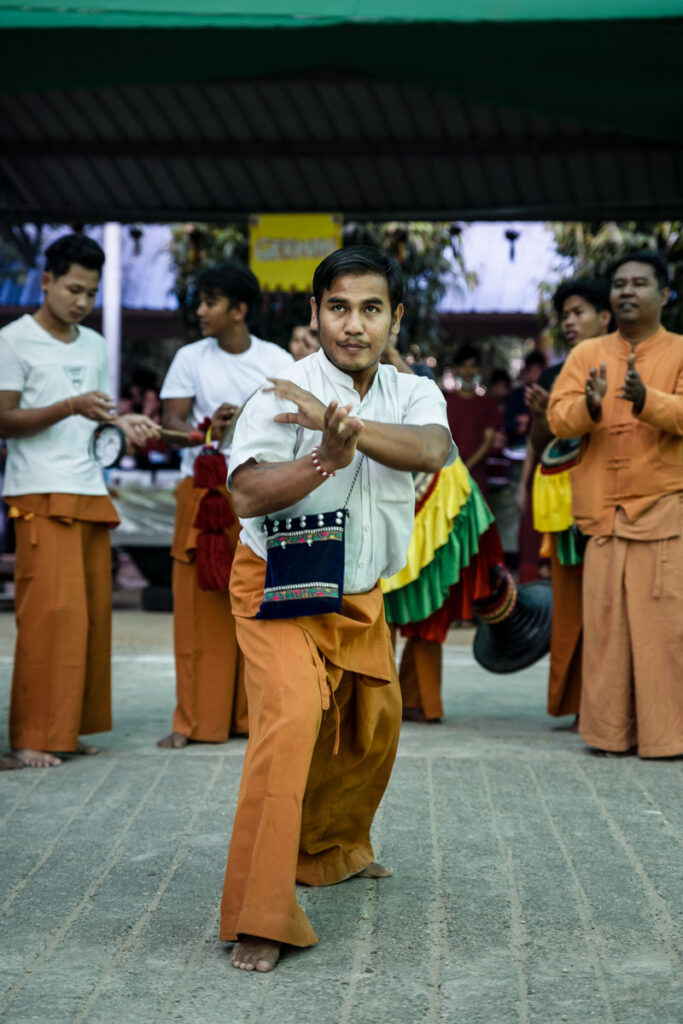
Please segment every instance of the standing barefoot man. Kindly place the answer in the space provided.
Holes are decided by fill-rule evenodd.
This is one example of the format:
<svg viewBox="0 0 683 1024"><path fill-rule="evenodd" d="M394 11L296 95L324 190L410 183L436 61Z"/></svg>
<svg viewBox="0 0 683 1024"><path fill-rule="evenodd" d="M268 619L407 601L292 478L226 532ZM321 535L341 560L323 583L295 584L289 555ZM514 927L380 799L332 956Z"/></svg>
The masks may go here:
<svg viewBox="0 0 683 1024"><path fill-rule="evenodd" d="M199 505L207 490L193 486L194 462L202 447L185 447L181 461L183 479L177 488L175 526L171 554L173 559L174 643L176 678L176 700L171 733L157 742L161 748L182 749L191 742L224 743L231 734L246 734L248 727L241 658L235 636L235 626L228 589L201 589L197 563L198 530L194 527ZM197 313L204 338L181 348L175 356L161 388L164 427L188 433L210 418L212 441L221 441L239 407L265 382L269 373L285 374L295 361L280 346L262 340L250 333L249 320L260 300L259 282L248 268L235 260L203 270L197 280L200 302ZM239 532L236 520L229 530L231 548ZM230 461L230 445L222 445L223 454Z"/></svg>
<svg viewBox="0 0 683 1024"><path fill-rule="evenodd" d="M111 730L111 603L110 530L119 520L108 495L101 470L90 454L88 445L96 424L116 421L136 444L159 435L159 427L145 415L130 414L116 418L114 401L108 394L108 364L105 338L80 324L93 308L105 255L98 244L80 233L61 237L47 249L45 271L42 276L43 303L34 315L26 314L0 331L0 436L8 440L8 457L3 494L15 522L17 545L15 570L17 635L10 710L10 738L15 759L25 767L51 767L63 763L54 752L98 753L96 748L79 742L79 735Z"/></svg>
<svg viewBox="0 0 683 1024"><path fill-rule="evenodd" d="M402 313L402 280L397 263L372 247L352 247L332 253L318 267L313 280L312 326L320 330L321 350L296 365L287 381L279 380L250 400L237 426L231 457L231 491L243 529L232 569L231 593L239 643L245 658L250 733L229 853L221 916L221 939L235 942L231 961L236 968L265 972L275 967L282 944L304 947L317 942L314 930L295 898L295 882L328 886L364 872L375 878L390 873L374 863L369 830L393 766L401 717L400 694L378 580L404 565L414 516L413 471L436 472L454 455L443 398L433 382L378 363L390 337L398 334ZM344 507L348 492L342 611L295 618L255 618L264 597L266 544L262 529L265 516L292 522ZM315 543L308 550L310 559L316 559Z"/></svg>

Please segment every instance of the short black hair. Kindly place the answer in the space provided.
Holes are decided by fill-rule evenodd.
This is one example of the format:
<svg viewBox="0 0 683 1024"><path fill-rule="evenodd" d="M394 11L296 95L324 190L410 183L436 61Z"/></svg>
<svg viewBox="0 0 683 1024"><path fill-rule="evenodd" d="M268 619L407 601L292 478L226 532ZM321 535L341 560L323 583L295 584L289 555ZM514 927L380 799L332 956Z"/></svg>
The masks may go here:
<svg viewBox="0 0 683 1024"><path fill-rule="evenodd" d="M534 349L525 357L524 364L525 368L528 368L534 365L540 365L545 368L547 364L546 356L538 349Z"/></svg>
<svg viewBox="0 0 683 1024"><path fill-rule="evenodd" d="M592 306L598 312L607 311L611 313L611 309L609 293L610 289L609 283L606 279L596 278L579 278L562 282L553 296L553 305L558 316L561 317L565 302L576 295Z"/></svg>
<svg viewBox="0 0 683 1024"><path fill-rule="evenodd" d="M492 370L489 381L489 386L492 386L498 382L501 381L511 386L512 382L511 376L506 369L498 367Z"/></svg>
<svg viewBox="0 0 683 1024"><path fill-rule="evenodd" d="M611 283L619 268L629 262L636 262L646 264L652 267L660 288L669 287L670 283L669 269L665 259L660 253L652 250L632 250L624 253L613 263L610 269L609 279Z"/></svg>
<svg viewBox="0 0 683 1024"><path fill-rule="evenodd" d="M97 271L100 275L105 259L105 253L97 242L81 233L74 233L60 237L45 250L45 271L51 273L55 279L64 276L74 263L87 269Z"/></svg>
<svg viewBox="0 0 683 1024"><path fill-rule="evenodd" d="M479 352L475 346L469 343L464 343L458 347L454 355L453 362L455 366L461 365L466 362L473 359L481 366L482 360Z"/></svg>
<svg viewBox="0 0 683 1024"><path fill-rule="evenodd" d="M327 256L316 268L313 279L313 295L319 311L321 305L323 293L330 288L335 279L344 274L352 274L361 275L373 273L383 276L387 283L392 314L402 301L404 285L402 273L397 261L377 247L365 245L355 245L336 250Z"/></svg>
<svg viewBox="0 0 683 1024"><path fill-rule="evenodd" d="M252 271L245 265L235 260L231 260L206 269L198 275L196 285L198 292L203 292L210 296L221 295L227 298L231 304L245 302L249 311L259 304L261 295L259 283Z"/></svg>

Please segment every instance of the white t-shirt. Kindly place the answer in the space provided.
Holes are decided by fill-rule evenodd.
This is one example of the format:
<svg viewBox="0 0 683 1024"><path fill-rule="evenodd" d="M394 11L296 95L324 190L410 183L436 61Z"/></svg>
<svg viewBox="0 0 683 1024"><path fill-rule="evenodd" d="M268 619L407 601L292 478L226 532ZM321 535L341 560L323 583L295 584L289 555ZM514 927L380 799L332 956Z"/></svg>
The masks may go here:
<svg viewBox="0 0 683 1024"><path fill-rule="evenodd" d="M100 334L80 325L76 340L70 343L59 341L41 327L32 315L27 314L0 330L0 390L21 392L19 407L23 409L42 408L76 395L96 390L109 393L107 343ZM89 443L97 423L81 416L72 415L31 437L7 439L8 454L3 491L5 497L34 493L63 493L87 495L103 495L107 493L101 469L89 454Z"/></svg>
<svg viewBox="0 0 683 1024"><path fill-rule="evenodd" d="M371 589L380 577L392 575L404 567L414 521L415 492L412 473L387 467L365 457L349 501L349 516L346 522L344 592L363 593ZM393 366L380 364L369 390L362 400L354 387L352 378L330 362L321 350L297 362L287 377L327 404L335 398L342 405L352 405L351 415L376 422L417 426L435 424L448 428L445 399L434 382L426 378L397 372ZM321 433L290 424L275 423L277 413L296 411L293 403L275 397L272 393L260 392L249 401L237 424L233 440L230 473L250 459L260 462L288 462L309 453L320 441ZM343 508L361 457L358 452L352 463L329 478L300 502L272 514L272 518L293 518ZM262 558L266 557L263 517L242 519L241 540ZM458 455L453 443L446 464L450 464Z"/></svg>
<svg viewBox="0 0 683 1024"><path fill-rule="evenodd" d="M188 421L195 427L224 403L240 406L265 382L268 376L288 375L295 362L290 354L275 344L250 336L251 346L242 353L232 354L221 348L216 338L209 337L182 347L176 354L165 377L160 394L162 400L177 398L194 398ZM202 447L183 448L180 467L184 476L192 475L194 460ZM223 449L225 456L229 459L229 449Z"/></svg>

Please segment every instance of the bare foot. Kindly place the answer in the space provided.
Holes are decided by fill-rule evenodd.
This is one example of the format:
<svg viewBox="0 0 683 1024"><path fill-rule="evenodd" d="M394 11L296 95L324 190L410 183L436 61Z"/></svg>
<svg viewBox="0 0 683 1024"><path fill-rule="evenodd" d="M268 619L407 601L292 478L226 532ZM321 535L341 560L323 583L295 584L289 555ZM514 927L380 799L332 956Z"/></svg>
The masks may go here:
<svg viewBox="0 0 683 1024"><path fill-rule="evenodd" d="M75 753L87 756L94 756L100 754L100 748L93 745L87 744L79 740L77 746Z"/></svg>
<svg viewBox="0 0 683 1024"><path fill-rule="evenodd" d="M390 877L394 874L394 869L390 867L386 867L376 862L372 862L361 871L358 873L358 877L365 878L373 878L373 879Z"/></svg>
<svg viewBox="0 0 683 1024"><path fill-rule="evenodd" d="M231 962L234 967L243 970L265 973L271 971L275 966L280 956L281 944L277 942L253 936L245 935L234 945L231 956Z"/></svg>
<svg viewBox="0 0 683 1024"><path fill-rule="evenodd" d="M597 748L589 748L589 753L596 757L611 758L621 758L637 755L637 747L632 747L623 751L613 751Z"/></svg>
<svg viewBox="0 0 683 1024"><path fill-rule="evenodd" d="M189 741L185 735L175 732L172 733L156 742L159 748L171 749L181 749L188 745Z"/></svg>
<svg viewBox="0 0 683 1024"><path fill-rule="evenodd" d="M10 756L6 756L0 755L0 770L14 770L23 768L24 766L17 758Z"/></svg>
<svg viewBox="0 0 683 1024"><path fill-rule="evenodd" d="M48 752L24 748L13 750L12 754L15 759L19 761L22 767L35 767L42 768L62 765L61 759Z"/></svg>

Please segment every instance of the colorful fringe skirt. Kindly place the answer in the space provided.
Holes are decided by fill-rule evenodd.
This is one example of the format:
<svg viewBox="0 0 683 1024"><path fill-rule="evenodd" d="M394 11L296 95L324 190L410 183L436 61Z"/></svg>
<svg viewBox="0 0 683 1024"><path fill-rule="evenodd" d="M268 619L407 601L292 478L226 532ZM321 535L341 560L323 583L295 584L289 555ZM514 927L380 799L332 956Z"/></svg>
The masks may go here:
<svg viewBox="0 0 683 1024"><path fill-rule="evenodd" d="M577 532L571 512L571 486L570 469L549 470L539 464L534 475L532 496L533 504L534 528L541 533L552 533L556 535L558 559L562 565L582 565L583 557L577 545Z"/></svg>
<svg viewBox="0 0 683 1024"><path fill-rule="evenodd" d="M444 643L451 622L473 619L472 602L490 594L490 567L503 563L504 555L494 518L481 493L462 461L459 457L454 463L435 474L416 475L416 504L415 523L405 566L399 573L382 581L387 621L400 627L402 635Z"/></svg>

